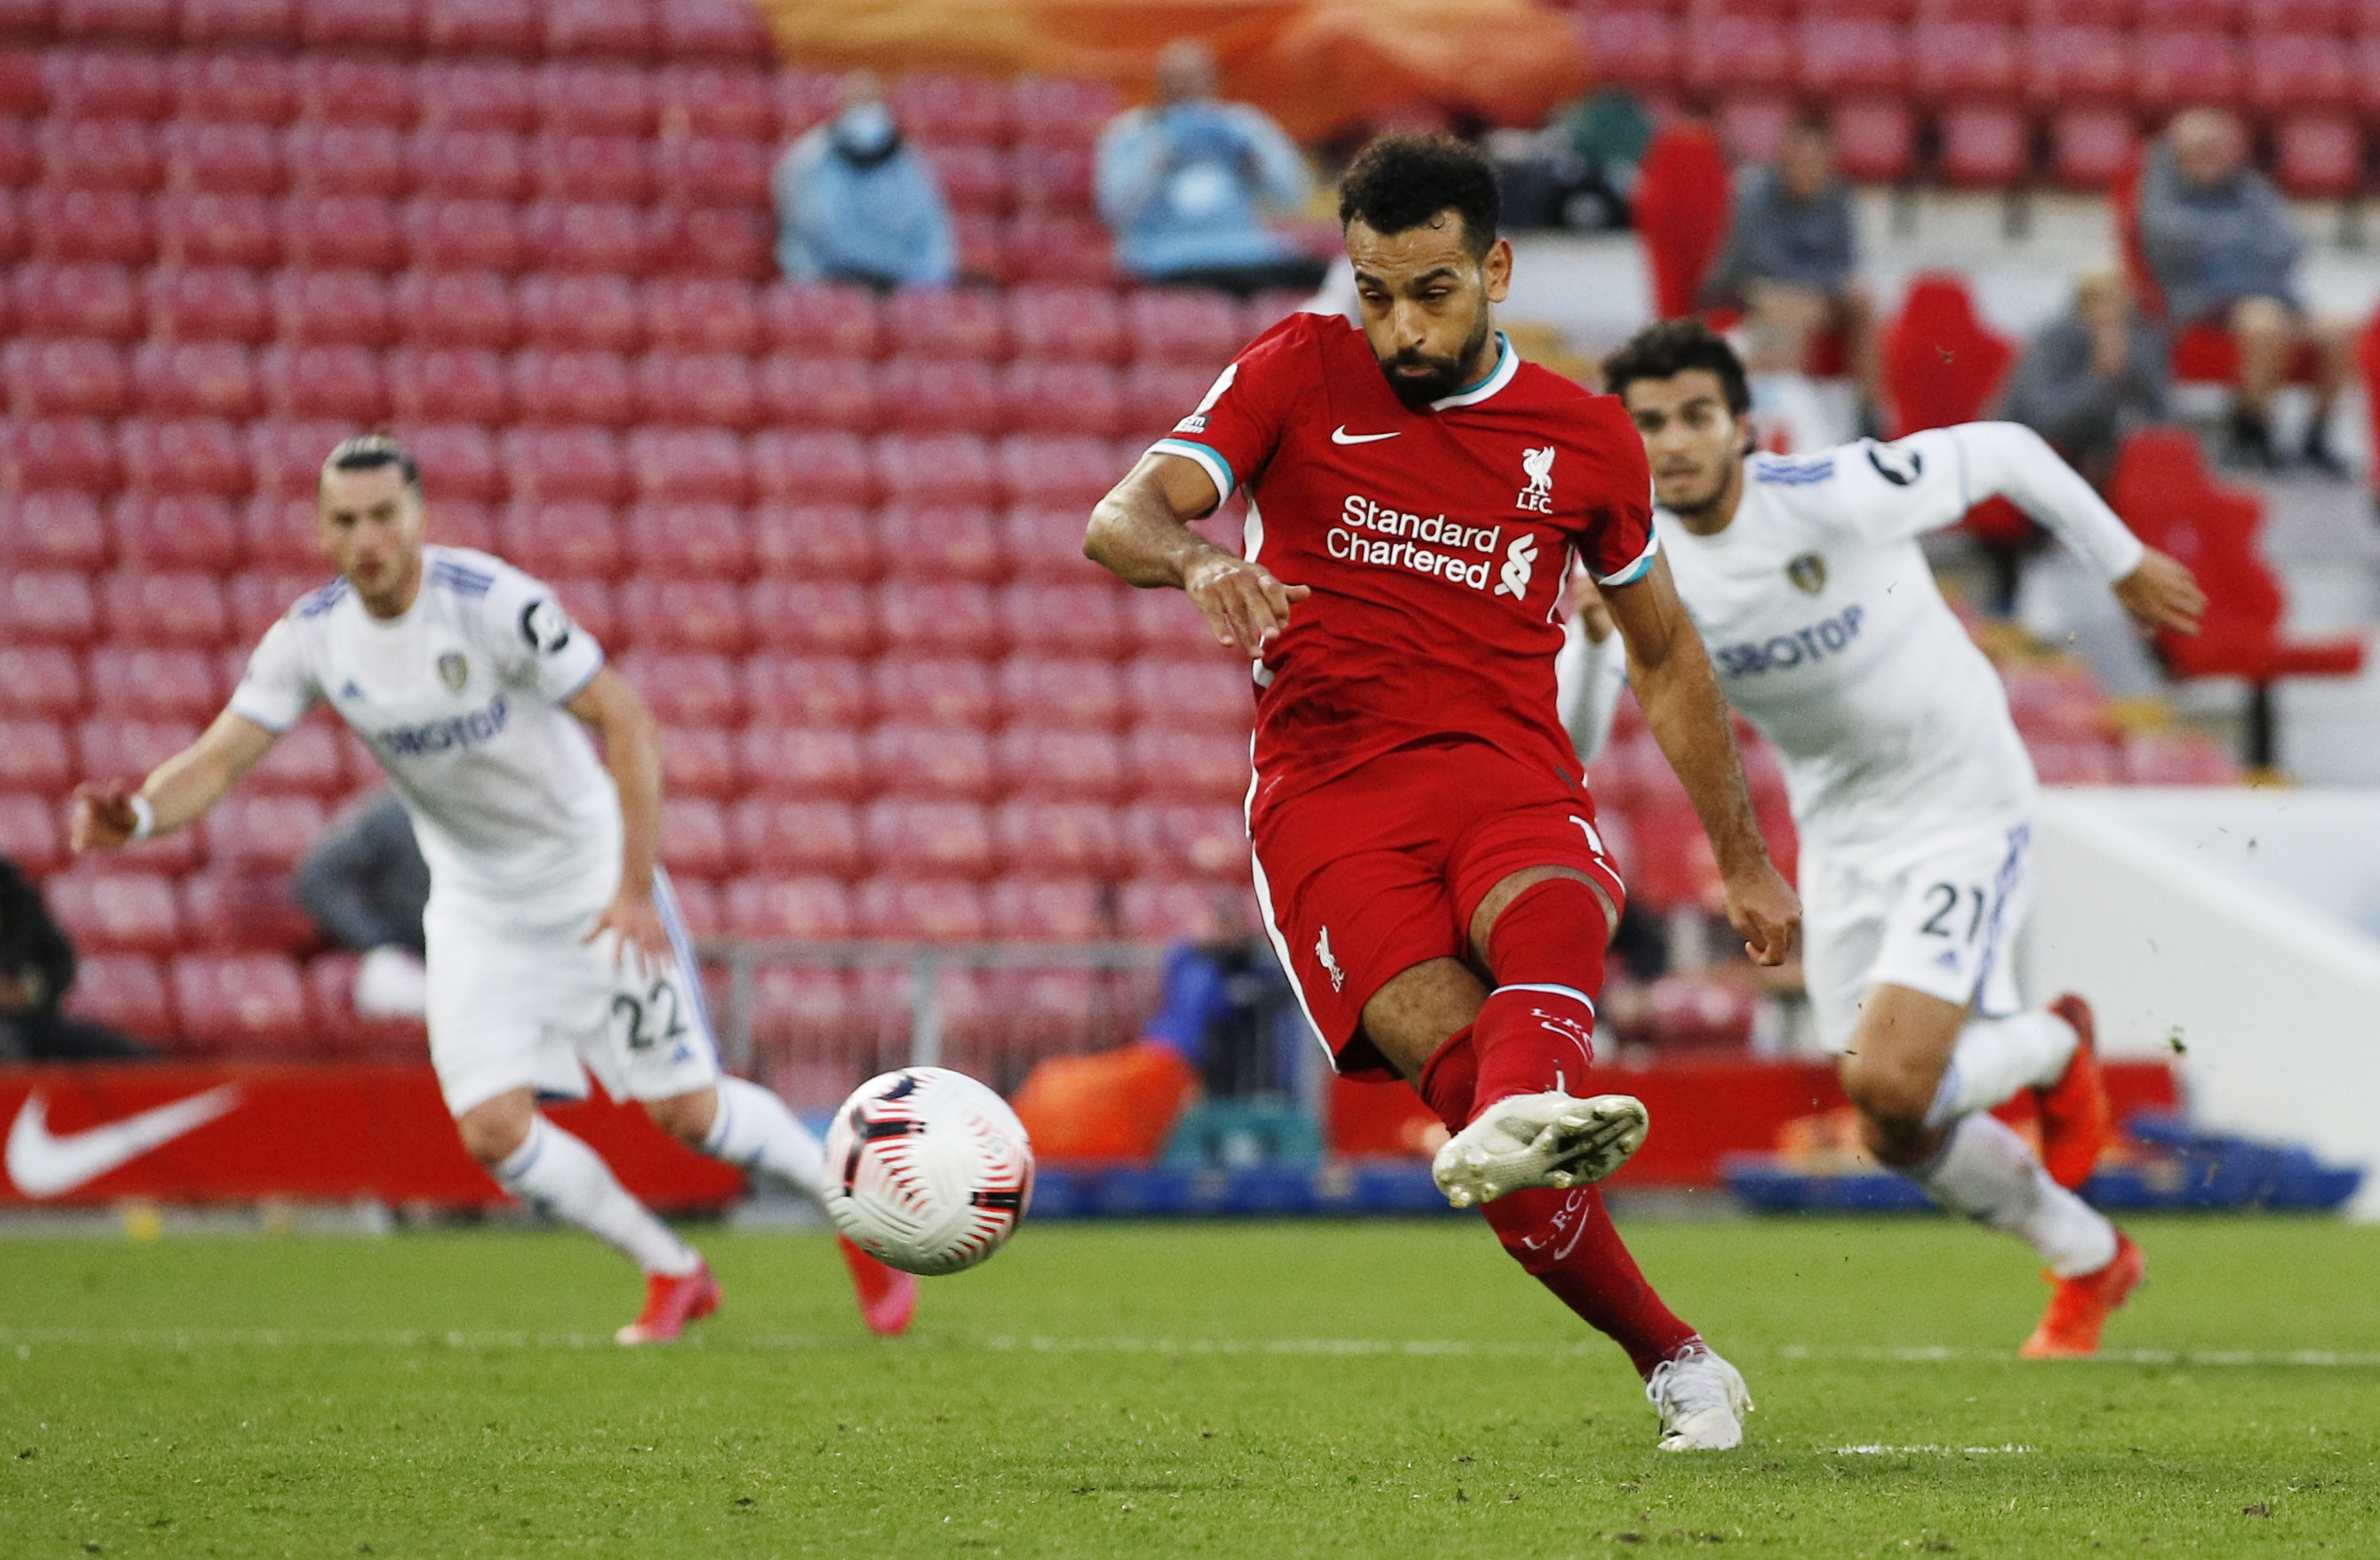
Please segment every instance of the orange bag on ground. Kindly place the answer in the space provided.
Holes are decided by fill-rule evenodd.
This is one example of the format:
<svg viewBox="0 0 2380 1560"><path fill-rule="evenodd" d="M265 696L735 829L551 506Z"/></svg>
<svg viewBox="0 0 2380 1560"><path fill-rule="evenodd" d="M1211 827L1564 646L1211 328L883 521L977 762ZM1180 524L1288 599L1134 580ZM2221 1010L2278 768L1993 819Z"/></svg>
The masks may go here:
<svg viewBox="0 0 2380 1560"><path fill-rule="evenodd" d="M1197 1075L1178 1051L1160 1042L1144 1041L1102 1053L1050 1058L1038 1063L1010 1103L1025 1127L1038 1160L1099 1158L1152 1159L1160 1151L1197 1087Z"/></svg>

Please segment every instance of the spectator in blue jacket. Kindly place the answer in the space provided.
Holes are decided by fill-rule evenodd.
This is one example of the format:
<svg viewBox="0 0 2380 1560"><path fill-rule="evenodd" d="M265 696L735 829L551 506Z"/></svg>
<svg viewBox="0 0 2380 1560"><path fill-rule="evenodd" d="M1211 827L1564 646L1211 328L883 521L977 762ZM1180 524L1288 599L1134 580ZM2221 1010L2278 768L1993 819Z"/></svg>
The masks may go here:
<svg viewBox="0 0 2380 1560"><path fill-rule="evenodd" d="M877 77L861 70L844 79L838 114L797 140L782 158L771 180L779 221L778 260L784 274L795 280L855 282L880 288L949 286L957 271L950 218L942 195L928 162L905 140Z"/></svg>
<svg viewBox="0 0 2380 1560"><path fill-rule="evenodd" d="M2351 370L2351 325L2312 314L2295 287L2295 273L2304 244L2276 186L2247 164L2245 134L2231 114L2198 108L2177 116L2150 156L2140 182L2138 225L2143 257L2163 298L2168 322L2174 328L2204 323L2228 329L2240 348L2240 377L2230 421L2234 457L2263 468L2276 465L2270 429L2271 398L2287 378L2291 354L2302 344L2316 349L2315 408L2303 447L2306 462L2336 475L2344 469L2328 445L2327 418Z"/></svg>
<svg viewBox="0 0 2380 1560"><path fill-rule="evenodd" d="M1268 287L1314 289L1323 278L1325 262L1301 252L1262 220L1268 210L1295 211L1305 203L1311 184L1302 152L1272 119L1255 107L1218 101L1214 57L1202 44L1186 41L1170 44L1159 60L1152 104L1120 115L1102 133L1097 152L1097 194L1102 215L1116 237L1122 268L1143 282L1217 286L1244 296Z"/></svg>

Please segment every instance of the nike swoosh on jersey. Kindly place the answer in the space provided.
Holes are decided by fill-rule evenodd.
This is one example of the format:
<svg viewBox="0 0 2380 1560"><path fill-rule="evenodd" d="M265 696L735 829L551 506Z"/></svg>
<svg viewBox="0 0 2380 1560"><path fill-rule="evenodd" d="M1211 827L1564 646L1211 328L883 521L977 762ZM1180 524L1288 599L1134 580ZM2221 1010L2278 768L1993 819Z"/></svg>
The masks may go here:
<svg viewBox="0 0 2380 1560"><path fill-rule="evenodd" d="M237 1087L228 1085L76 1133L53 1134L46 1125L46 1102L38 1091L28 1096L14 1121L6 1140L5 1162L10 1178L28 1198L46 1198L75 1189L231 1111L238 1102Z"/></svg>
<svg viewBox="0 0 2380 1560"><path fill-rule="evenodd" d="M1345 445L1367 444L1400 436L1401 431L1365 434L1349 434L1342 424L1332 431L1331 439L1334 444Z"/></svg>

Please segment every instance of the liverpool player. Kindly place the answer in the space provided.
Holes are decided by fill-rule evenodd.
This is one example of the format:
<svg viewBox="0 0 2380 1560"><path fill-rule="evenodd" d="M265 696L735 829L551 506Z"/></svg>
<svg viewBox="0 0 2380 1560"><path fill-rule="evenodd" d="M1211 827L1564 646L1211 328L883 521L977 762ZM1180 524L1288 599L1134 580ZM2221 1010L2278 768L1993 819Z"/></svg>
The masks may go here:
<svg viewBox="0 0 2380 1560"><path fill-rule="evenodd" d="M1697 323L1649 326L1607 363L1607 378L1639 428L1656 481L1658 529L1682 595L1712 643L1725 689L1781 753L1801 842L1799 874L1808 908L1804 963L1812 1007L1876 1156L1912 1177L1944 1206L2031 1243L2058 1283L2049 1310L2021 1352L2035 1358L2095 1353L2106 1316L2139 1284L2144 1263L2131 1242L2077 1196L2110 1131L2085 1003L2070 994L2040 1009L2023 1004L2010 951L2031 905L2036 779L1996 674L1941 598L1916 540L1994 494L2015 501L2094 567L2143 625L2192 632L2205 601L2186 567L2143 545L2035 433L2011 423L1974 423L1786 459L1747 455L1745 372L1728 343ZM2026 1090L2037 1098L2044 1130L2041 1155L1988 1110Z"/></svg>
<svg viewBox="0 0 2380 1560"><path fill-rule="evenodd" d="M1671 1450L1736 1446L1749 1403L1741 1375L1662 1304L1618 1237L1595 1186L1642 1142L1646 1115L1635 1099L1589 1092L1595 996L1624 894L1554 706L1560 582L1574 553L1603 584L1647 719L1699 809L1724 871L1728 914L1758 959L1782 960L1800 913L1758 835L1724 706L1652 536L1645 457L1618 403L1520 360L1492 321L1512 273L1491 168L1476 151L1444 138L1390 137L1365 149L1343 182L1340 213L1361 300L1361 329L1341 318L1296 314L1255 341L1094 511L1086 552L1134 585L1184 589L1221 642L1251 656L1258 697L1249 819L1258 890L1277 955L1340 1072L1410 1079L1452 1133L1432 1169L1451 1202L1480 1205L1508 1251L1582 1317L1620 1342L1645 1379ZM1251 492L1244 557L1212 545L1189 527L1239 487Z"/></svg>

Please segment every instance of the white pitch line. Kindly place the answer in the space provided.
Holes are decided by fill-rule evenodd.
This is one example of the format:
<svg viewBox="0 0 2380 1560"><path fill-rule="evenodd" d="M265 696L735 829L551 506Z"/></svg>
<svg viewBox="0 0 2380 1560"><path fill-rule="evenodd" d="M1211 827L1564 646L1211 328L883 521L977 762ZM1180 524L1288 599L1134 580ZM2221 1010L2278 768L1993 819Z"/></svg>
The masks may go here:
<svg viewBox="0 0 2380 1560"><path fill-rule="evenodd" d="M1447 1339L1075 1337L1007 1335L972 1336L927 1335L904 1340L897 1347L969 1352L1238 1358L1293 1357L1350 1358L1564 1359L1599 1357L1607 1346L1593 1337L1565 1345ZM364 1347L397 1349L449 1348L563 1351L614 1347L609 1334L518 1331L0 1327L0 1347ZM2304 1367L2361 1370L2380 1369L2380 1351L2107 1349L2082 1364L2210 1367ZM1788 1345L1776 1349L1734 1349L1737 1358L1897 1364L2014 1363L2013 1351L1958 1346L1895 1347ZM695 1334L686 1347L722 1350L808 1352L885 1347L875 1341L846 1335L759 1335L715 1338Z"/></svg>

